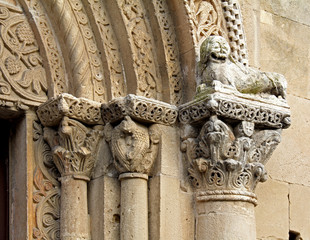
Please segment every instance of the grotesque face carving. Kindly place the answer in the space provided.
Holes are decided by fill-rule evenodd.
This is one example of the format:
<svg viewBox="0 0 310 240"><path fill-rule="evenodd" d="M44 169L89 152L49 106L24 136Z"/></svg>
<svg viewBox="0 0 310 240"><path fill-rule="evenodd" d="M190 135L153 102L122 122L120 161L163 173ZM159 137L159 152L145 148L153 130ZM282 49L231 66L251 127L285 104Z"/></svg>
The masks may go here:
<svg viewBox="0 0 310 240"><path fill-rule="evenodd" d="M202 63L206 63L208 61L217 62L217 63L221 62L225 62L228 57L229 57L230 51L230 47L228 43L225 38L218 36L210 36L202 43L201 48L201 55L200 53Z"/></svg>

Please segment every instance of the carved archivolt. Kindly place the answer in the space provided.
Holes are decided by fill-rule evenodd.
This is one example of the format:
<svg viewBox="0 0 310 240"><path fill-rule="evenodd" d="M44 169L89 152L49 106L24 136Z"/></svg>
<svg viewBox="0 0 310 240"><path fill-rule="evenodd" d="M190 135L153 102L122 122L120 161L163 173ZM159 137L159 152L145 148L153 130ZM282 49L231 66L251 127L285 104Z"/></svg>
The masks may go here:
<svg viewBox="0 0 310 240"><path fill-rule="evenodd" d="M194 42L194 46L199 50L201 44L208 36L213 35L218 35L226 37L226 33L225 24L221 7L219 0L184 0L184 2L187 12L189 20L191 26L192 34Z"/></svg>
<svg viewBox="0 0 310 240"><path fill-rule="evenodd" d="M43 53L44 51L43 58L46 62L44 65L47 72L48 83L52 86L49 87L49 97L58 95L65 92L68 92L68 81L65 73L64 62L62 57L61 52L57 39L50 22L45 11L41 1L37 0L23 0L21 2L27 11L31 15L35 22L35 26L38 32L39 36L39 40L44 48L41 49Z"/></svg>
<svg viewBox="0 0 310 240"><path fill-rule="evenodd" d="M178 30L171 15L171 3L164 0L147 2L130 0L109 2L92 0L88 1L75 0L65 1L57 1L19 0L25 12L19 7L3 3L1 18L6 27L1 28L3 47L0 53L3 57L3 64L0 81L1 96L4 101L1 105L8 105L19 108L27 108L27 105L35 105L46 100L46 92L49 97L54 97L62 93L68 92L77 97L83 97L100 102L105 102L116 97L124 96L129 93L148 97L178 105L182 103L183 85L183 76L186 72L193 73L193 69L181 69L180 53L189 49L179 49L179 43L176 36ZM217 35L224 36L229 42L232 52L231 56L241 63L247 64L246 48L240 11L237 1L208 0L184 0L182 3L187 15L193 41L193 48L198 49L205 38L210 35ZM13 34L15 43L8 39L8 33ZM27 17L33 18L35 22L28 23ZM39 54L39 44L42 50Z"/></svg>
<svg viewBox="0 0 310 240"><path fill-rule="evenodd" d="M177 105L181 103L182 99L182 86L183 78L181 70L181 66L179 58L179 53L177 41L173 23L171 16L170 16L168 7L166 1L161 1L153 0L152 2L154 7L155 13L160 29L164 49L165 53L165 59L167 68L168 80L170 92L170 103Z"/></svg>
<svg viewBox="0 0 310 240"><path fill-rule="evenodd" d="M237 0L228 1L226 0L184 0L189 22L191 27L193 42L196 49L196 56L199 57L199 50L202 43L206 38L213 35L225 37L228 40L232 50L232 57L237 61L245 65L248 65L248 59L246 43L242 20L241 11Z"/></svg>
<svg viewBox="0 0 310 240"><path fill-rule="evenodd" d="M92 10L97 27L100 33L101 39L103 39L102 43L101 43L99 43L99 48L101 44L103 49L104 49L105 57L108 66L110 79L111 91L112 98L120 97L126 95L126 88L125 77L123 71L121 55L112 24L113 18L110 17L103 2L94 0L90 0L89 3Z"/></svg>

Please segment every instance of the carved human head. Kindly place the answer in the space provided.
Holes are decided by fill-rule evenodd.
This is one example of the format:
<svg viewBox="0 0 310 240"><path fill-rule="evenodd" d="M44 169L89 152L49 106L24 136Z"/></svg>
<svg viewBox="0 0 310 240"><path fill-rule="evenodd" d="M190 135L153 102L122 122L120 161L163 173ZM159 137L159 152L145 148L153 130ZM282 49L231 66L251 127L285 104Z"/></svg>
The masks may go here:
<svg viewBox="0 0 310 240"><path fill-rule="evenodd" d="M200 50L200 61L201 63L205 63L209 61L218 62L224 62L229 57L230 53L230 47L226 39L220 36L209 36L202 44Z"/></svg>

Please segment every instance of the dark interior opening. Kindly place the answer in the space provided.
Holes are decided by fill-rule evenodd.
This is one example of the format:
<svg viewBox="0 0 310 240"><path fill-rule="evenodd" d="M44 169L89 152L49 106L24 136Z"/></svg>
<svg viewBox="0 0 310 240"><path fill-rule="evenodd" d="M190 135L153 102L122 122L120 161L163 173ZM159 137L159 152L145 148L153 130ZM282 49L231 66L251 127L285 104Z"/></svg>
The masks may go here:
<svg viewBox="0 0 310 240"><path fill-rule="evenodd" d="M302 240L301 235L300 237L300 233L293 231L289 231L289 240Z"/></svg>
<svg viewBox="0 0 310 240"><path fill-rule="evenodd" d="M0 239L6 240L9 239L9 170L9 143L10 125L8 121L0 119Z"/></svg>

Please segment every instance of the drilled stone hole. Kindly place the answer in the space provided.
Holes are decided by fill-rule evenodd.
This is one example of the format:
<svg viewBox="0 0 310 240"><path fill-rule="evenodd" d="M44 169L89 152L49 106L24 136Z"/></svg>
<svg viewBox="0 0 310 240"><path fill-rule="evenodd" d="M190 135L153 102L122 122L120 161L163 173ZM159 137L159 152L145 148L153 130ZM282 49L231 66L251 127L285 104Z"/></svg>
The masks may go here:
<svg viewBox="0 0 310 240"><path fill-rule="evenodd" d="M300 233L293 231L289 231L289 240L303 240L300 234Z"/></svg>

